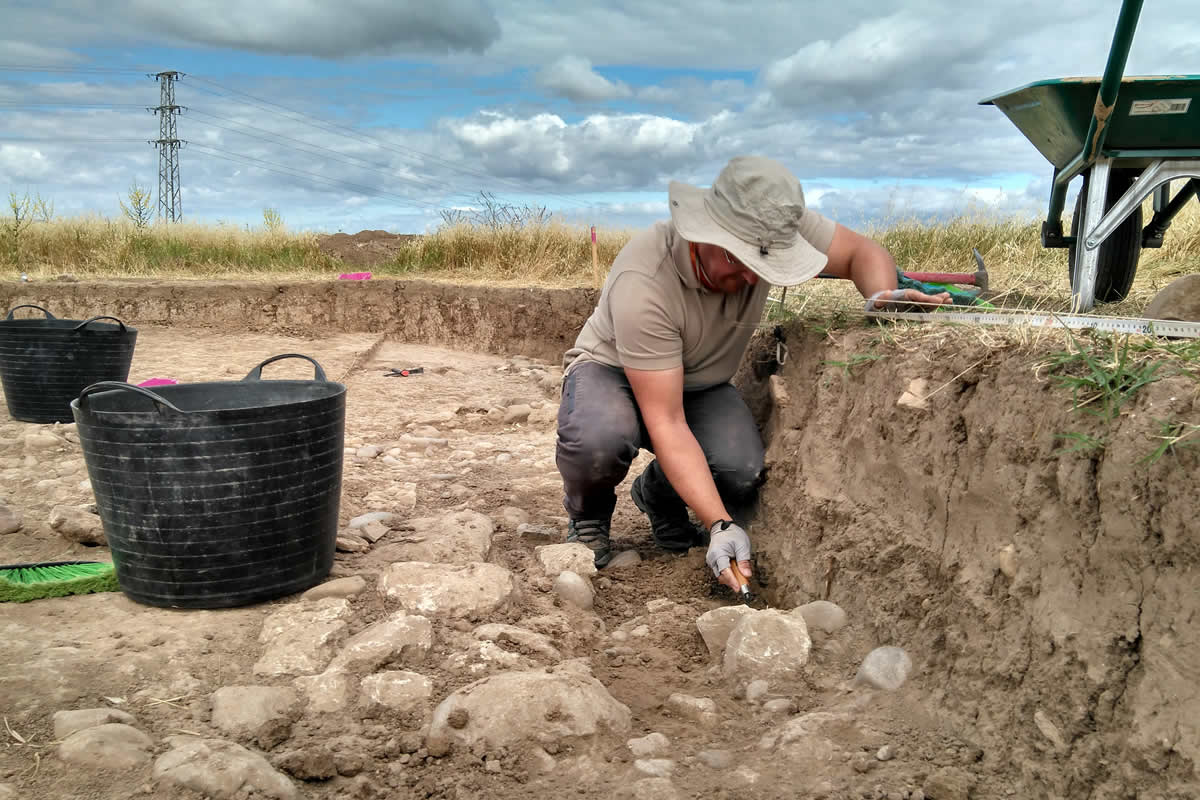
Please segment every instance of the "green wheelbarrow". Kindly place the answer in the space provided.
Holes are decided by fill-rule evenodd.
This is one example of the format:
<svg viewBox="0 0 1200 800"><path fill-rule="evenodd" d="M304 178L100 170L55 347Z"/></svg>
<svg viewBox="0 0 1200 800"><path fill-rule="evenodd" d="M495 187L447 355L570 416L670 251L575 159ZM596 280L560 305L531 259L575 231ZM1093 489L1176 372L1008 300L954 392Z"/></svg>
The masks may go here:
<svg viewBox="0 0 1200 800"><path fill-rule="evenodd" d="M1096 302L1114 302L1125 298L1133 281L1142 249L1160 247L1172 220L1200 189L1200 75L1123 76L1143 0L1123 0L1103 77L1042 80L979 102L999 108L1054 167L1048 213L1041 230L1042 245L1048 248L1067 248L1074 311L1089 311ZM1064 236L1061 219L1069 182L1083 175L1069 234ZM1143 227L1142 202L1153 194L1153 218ZM1182 182L1172 198L1171 181Z"/></svg>

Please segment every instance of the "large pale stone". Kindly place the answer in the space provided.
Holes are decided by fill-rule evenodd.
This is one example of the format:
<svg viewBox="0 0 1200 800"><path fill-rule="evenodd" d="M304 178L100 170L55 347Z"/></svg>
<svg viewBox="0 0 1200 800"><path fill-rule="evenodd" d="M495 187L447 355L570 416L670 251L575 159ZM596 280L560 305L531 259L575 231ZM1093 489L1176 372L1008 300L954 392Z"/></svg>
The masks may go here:
<svg viewBox="0 0 1200 800"><path fill-rule="evenodd" d="M712 656L719 657L723 655L730 634L737 623L748 613L752 613L754 609L742 604L717 608L702 614L697 620L696 624L707 649Z"/></svg>
<svg viewBox="0 0 1200 800"><path fill-rule="evenodd" d="M494 524L490 518L480 513L464 509L441 516L411 519L403 523L393 523L393 534L388 543L377 551L380 560L397 562L408 561L463 565L487 561L490 554Z"/></svg>
<svg viewBox="0 0 1200 800"><path fill-rule="evenodd" d="M55 530L64 538L72 542L88 545L106 545L107 542L100 517L84 509L71 506L59 505L52 508L49 519L50 527Z"/></svg>
<svg viewBox="0 0 1200 800"><path fill-rule="evenodd" d="M593 610L595 593L590 581L571 571L563 571L555 578L553 586L555 593L565 602L583 610Z"/></svg>
<svg viewBox="0 0 1200 800"><path fill-rule="evenodd" d="M293 686L307 698L306 711L313 713L332 713L344 710L349 706L352 687L352 678L345 670L332 667L319 675L301 677L293 680Z"/></svg>
<svg viewBox="0 0 1200 800"><path fill-rule="evenodd" d="M547 575L554 577L565 571L570 571L584 577L596 574L595 555L587 546L577 542L572 542L535 547L536 556L543 567Z"/></svg>
<svg viewBox="0 0 1200 800"><path fill-rule="evenodd" d="M481 626L474 631L474 636L481 641L491 641L501 645L508 643L516 646L519 650L537 654L555 662L561 660L561 656L548 636L518 627L509 625L492 623Z"/></svg>
<svg viewBox="0 0 1200 800"><path fill-rule="evenodd" d="M426 617L399 611L382 621L368 627L347 641L343 649L332 661L331 668L352 668L371 672L392 662L417 666L424 661L433 643L432 625Z"/></svg>
<svg viewBox="0 0 1200 800"><path fill-rule="evenodd" d="M132 769L150 761L153 742L146 734L128 725L117 723L109 723L98 726L86 728L70 735L59 745L58 754L62 760L77 765L97 769Z"/></svg>
<svg viewBox="0 0 1200 800"><path fill-rule="evenodd" d="M360 576L356 575L348 577L334 579L318 585L304 592L301 596L300 600L312 601L330 598L351 598L360 594L366 589L366 581Z"/></svg>
<svg viewBox="0 0 1200 800"><path fill-rule="evenodd" d="M64 740L77 731L110 723L118 723L132 726L135 722L135 718L129 713L114 708L94 708L92 709L64 710L56 712L53 716L54 735L57 740Z"/></svg>
<svg viewBox="0 0 1200 800"><path fill-rule="evenodd" d="M828 633L833 633L841 629L847 622L846 612L838 605L828 601L818 600L800 606L792 610L791 614L798 615L803 618L809 630L816 628Z"/></svg>
<svg viewBox="0 0 1200 800"><path fill-rule="evenodd" d="M494 564L480 563L465 565L442 565L423 562L392 563L380 577L379 590L388 599L407 611L433 617L466 618L484 618L509 605L515 598L517 591L517 581L510 571Z"/></svg>
<svg viewBox="0 0 1200 800"><path fill-rule="evenodd" d="M912 669L912 660L902 648L892 646L877 647L869 653L861 664L855 680L877 689L890 690L899 689L906 681Z"/></svg>
<svg viewBox="0 0 1200 800"><path fill-rule="evenodd" d="M432 695L432 684L428 678L417 673L406 671L386 671L370 675L363 679L361 686L362 705L369 710L383 708L401 713L425 711Z"/></svg>
<svg viewBox="0 0 1200 800"><path fill-rule="evenodd" d="M299 717L301 709L296 692L287 688L258 686L229 686L217 690L212 696L212 724L233 736L253 740L266 750L289 738L292 723Z"/></svg>
<svg viewBox="0 0 1200 800"><path fill-rule="evenodd" d="M807 663L811 649L811 643L803 617L796 615L788 615L775 610L761 610L746 614L735 626L729 637L724 654L723 667L726 677L742 681L765 680L771 683L798 679Z"/></svg>
<svg viewBox="0 0 1200 800"><path fill-rule="evenodd" d="M185 787L216 800L229 800L254 794L278 800L297 800L300 796L292 781L277 771L261 756L237 744L217 739L204 739L187 736L172 736L167 741L173 748L155 760L153 775L155 779Z"/></svg>
<svg viewBox="0 0 1200 800"><path fill-rule="evenodd" d="M490 752L534 744L560 746L564 740L573 740L575 748L604 734L621 735L630 729L631 711L612 697L601 683L592 677L573 672L534 672L505 672L473 683L448 696L435 710L426 744L431 754L443 755L455 747Z"/></svg>
<svg viewBox="0 0 1200 800"><path fill-rule="evenodd" d="M255 674L265 676L302 675L318 673L328 665L339 645L345 640L347 633L346 621L352 614L348 600L331 598L312 602L289 604L267 617L260 634L260 641L267 645L265 652L253 668Z"/></svg>
<svg viewBox="0 0 1200 800"><path fill-rule="evenodd" d="M1200 322L1200 273L1182 276L1173 281L1157 294L1147 306L1143 316L1148 319L1172 320Z"/></svg>

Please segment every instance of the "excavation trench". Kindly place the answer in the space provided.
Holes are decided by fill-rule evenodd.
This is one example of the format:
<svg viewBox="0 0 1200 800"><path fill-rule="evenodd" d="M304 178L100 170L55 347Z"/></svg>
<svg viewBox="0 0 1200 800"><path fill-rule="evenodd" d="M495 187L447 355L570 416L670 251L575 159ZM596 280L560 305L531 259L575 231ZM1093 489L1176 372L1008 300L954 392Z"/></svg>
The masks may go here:
<svg viewBox="0 0 1200 800"><path fill-rule="evenodd" d="M842 706L890 721L911 785L940 774L943 797L1182 798L1200 795L1194 764L1200 751L1200 635L1196 576L1200 450L1181 448L1151 460L1165 419L1200 424L1196 382L1169 376L1140 390L1113 422L1102 423L1072 409L1071 396L1034 368L1061 340L1010 348L967 336L890 343L868 328L831 334L796 323L758 334L737 378L768 440L768 478L753 531L762 589L770 606L784 609L822 598L844 607L852 624L820 645L829 669L817 658L808 682L793 692L799 704L848 692L854 666L873 646L900 645L913 658L914 672L901 690L856 695ZM0 285L0 302L42 304L64 319L111 313L131 324L314 338L372 332L388 343L437 345L478 353L520 355L556 364L593 307L594 291L474 288L403 282L242 284L185 282ZM849 765L797 764L786 796L799 796L820 775L836 787ZM676 580L655 570L656 587L665 593L693 591L693 571ZM1072 431L1103 440L1104 447L1065 453ZM371 357L365 349L345 370Z"/></svg>

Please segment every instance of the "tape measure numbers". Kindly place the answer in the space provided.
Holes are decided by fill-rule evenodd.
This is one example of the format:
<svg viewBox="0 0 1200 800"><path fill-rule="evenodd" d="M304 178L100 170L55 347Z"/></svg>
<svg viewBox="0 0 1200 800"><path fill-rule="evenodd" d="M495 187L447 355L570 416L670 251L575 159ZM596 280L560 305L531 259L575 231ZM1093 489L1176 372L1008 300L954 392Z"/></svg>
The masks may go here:
<svg viewBox="0 0 1200 800"><path fill-rule="evenodd" d="M899 319L923 322L952 322L974 325L1046 328L1095 329L1113 332L1177 338L1200 338L1200 322L1196 322L1119 317L1108 317L1074 314L1056 314L1032 312L975 312L938 311L911 312L865 311L866 316L870 318L895 320Z"/></svg>

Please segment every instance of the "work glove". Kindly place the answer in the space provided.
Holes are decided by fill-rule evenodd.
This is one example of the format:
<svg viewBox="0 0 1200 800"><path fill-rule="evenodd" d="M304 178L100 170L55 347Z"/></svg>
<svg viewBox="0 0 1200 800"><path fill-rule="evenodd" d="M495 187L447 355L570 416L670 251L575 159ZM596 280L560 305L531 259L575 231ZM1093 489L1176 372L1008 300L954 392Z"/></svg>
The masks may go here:
<svg viewBox="0 0 1200 800"><path fill-rule="evenodd" d="M715 523L710 530L710 542L706 557L706 562L716 577L732 587L736 584L729 572L724 577L732 561L736 560L743 575L749 578L750 572L751 545L749 536L743 528L728 520L722 520Z"/></svg>

